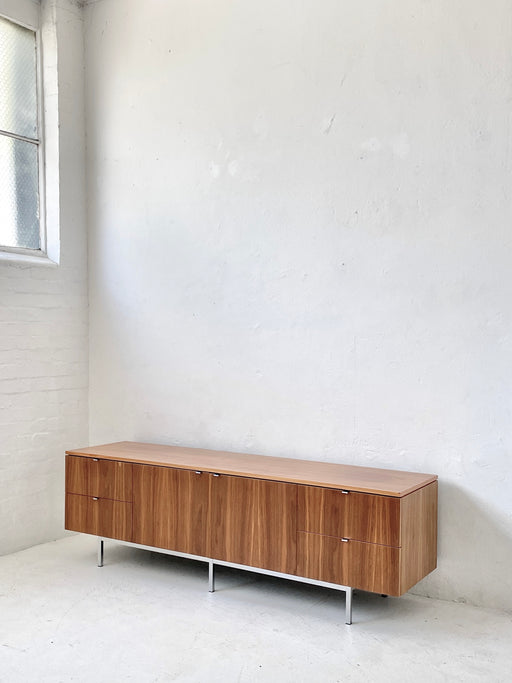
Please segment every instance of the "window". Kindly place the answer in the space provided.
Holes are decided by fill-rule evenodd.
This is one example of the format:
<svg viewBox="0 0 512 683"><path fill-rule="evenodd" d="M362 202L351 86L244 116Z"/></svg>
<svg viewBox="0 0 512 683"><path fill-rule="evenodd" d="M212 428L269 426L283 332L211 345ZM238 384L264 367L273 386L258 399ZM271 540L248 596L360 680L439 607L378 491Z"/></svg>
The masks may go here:
<svg viewBox="0 0 512 683"><path fill-rule="evenodd" d="M42 159L38 89L38 49L37 32L0 16L0 247L12 251L45 251L42 211Z"/></svg>

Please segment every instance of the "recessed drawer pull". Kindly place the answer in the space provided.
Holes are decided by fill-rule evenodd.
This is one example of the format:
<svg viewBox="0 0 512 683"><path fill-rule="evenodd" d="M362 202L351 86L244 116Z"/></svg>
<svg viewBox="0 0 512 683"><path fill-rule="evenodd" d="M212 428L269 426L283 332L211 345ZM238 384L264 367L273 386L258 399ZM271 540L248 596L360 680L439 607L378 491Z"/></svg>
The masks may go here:
<svg viewBox="0 0 512 683"><path fill-rule="evenodd" d="M341 541L345 543L348 543L349 542L349 538L344 537L340 539L342 540Z"/></svg>
<svg viewBox="0 0 512 683"><path fill-rule="evenodd" d="M213 476L216 477L220 477L220 474L216 473L213 473Z"/></svg>
<svg viewBox="0 0 512 683"><path fill-rule="evenodd" d="M202 473L202 471L195 471L196 476L197 475L201 475Z"/></svg>
<svg viewBox="0 0 512 683"><path fill-rule="evenodd" d="M349 490L341 490L342 494L349 494Z"/></svg>
<svg viewBox="0 0 512 683"><path fill-rule="evenodd" d="M100 498L96 497L91 498L95 501L100 500L98 499Z"/></svg>
<svg viewBox="0 0 512 683"><path fill-rule="evenodd" d="M97 458L93 458L94 463L95 462L98 462L100 460Z"/></svg>

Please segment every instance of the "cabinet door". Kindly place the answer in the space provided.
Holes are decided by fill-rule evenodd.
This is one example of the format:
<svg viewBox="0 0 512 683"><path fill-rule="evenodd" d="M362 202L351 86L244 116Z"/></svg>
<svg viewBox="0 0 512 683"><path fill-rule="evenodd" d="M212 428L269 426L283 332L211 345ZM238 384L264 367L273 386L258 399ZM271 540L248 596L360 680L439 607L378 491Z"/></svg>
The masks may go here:
<svg viewBox="0 0 512 683"><path fill-rule="evenodd" d="M338 538L310 533L298 532L298 575L322 581L344 585L363 590L396 596L400 594L399 588L400 548L355 541L344 542Z"/></svg>
<svg viewBox="0 0 512 683"><path fill-rule="evenodd" d="M76 494L105 498L122 501L132 501L132 467L131 463L67 455L66 460L66 492Z"/></svg>
<svg viewBox="0 0 512 683"><path fill-rule="evenodd" d="M286 483L224 475L210 475L211 486L210 507L210 556L215 559L291 574L296 572L296 485Z"/></svg>
<svg viewBox="0 0 512 683"><path fill-rule="evenodd" d="M393 546L400 546L400 499L391 497L355 492L344 493L340 490L311 486L298 485L298 517L297 526L298 530L313 533Z"/></svg>
<svg viewBox="0 0 512 683"><path fill-rule="evenodd" d="M208 475L204 473L170 468L145 465L133 465L134 516L133 541L141 544L202 556L207 554L206 541L207 535L208 485Z"/></svg>
<svg viewBox="0 0 512 683"><path fill-rule="evenodd" d="M132 541L132 504L128 502L118 501L68 493L66 497L65 518L65 529L126 541Z"/></svg>

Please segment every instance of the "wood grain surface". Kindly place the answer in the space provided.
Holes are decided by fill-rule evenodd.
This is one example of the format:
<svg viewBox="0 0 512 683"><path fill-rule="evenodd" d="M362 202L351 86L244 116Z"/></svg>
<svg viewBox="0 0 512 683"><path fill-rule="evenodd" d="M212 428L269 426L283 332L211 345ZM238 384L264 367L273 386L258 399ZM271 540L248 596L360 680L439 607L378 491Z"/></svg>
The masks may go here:
<svg viewBox="0 0 512 683"><path fill-rule="evenodd" d="M355 587L359 589L395 596L399 596L400 557L401 549L389 546L353 541L344 542L334 537L302 532L297 532L297 574L308 578Z"/></svg>
<svg viewBox="0 0 512 683"><path fill-rule="evenodd" d="M298 486L297 527L299 531L303 531L393 546L400 546L400 504L402 499L355 492L344 493L339 490L308 486Z"/></svg>
<svg viewBox="0 0 512 683"><path fill-rule="evenodd" d="M65 528L69 530L128 541L132 541L132 503L121 501L117 501L67 493L65 507Z"/></svg>
<svg viewBox="0 0 512 683"><path fill-rule="evenodd" d="M296 486L292 484L221 475L217 477L210 475L210 556L215 559L292 574L296 571Z"/></svg>
<svg viewBox="0 0 512 683"><path fill-rule="evenodd" d="M84 457L66 455L66 492L124 501L132 501L132 465L129 463Z"/></svg>
<svg viewBox="0 0 512 683"><path fill-rule="evenodd" d="M138 543L191 554L203 556L207 555L207 519L209 495L209 474L192 471L143 465L133 465L134 495L134 517L133 540Z"/></svg>
<svg viewBox="0 0 512 683"><path fill-rule="evenodd" d="M66 453L66 528L72 530L284 573L291 574L391 595L402 595L437 566L437 476L298 460L122 442Z"/></svg>
<svg viewBox="0 0 512 683"><path fill-rule="evenodd" d="M401 532L403 556L401 565L400 584L400 590L401 594L408 590L429 573L437 567L437 519L438 483L437 481L411 494L401 501Z"/></svg>
<svg viewBox="0 0 512 683"><path fill-rule="evenodd" d="M402 471L345 465L305 460L236 453L132 442L121 442L67 451L67 454L137 463L198 470L285 482L306 484L400 497L420 488L437 479L436 475L415 473Z"/></svg>

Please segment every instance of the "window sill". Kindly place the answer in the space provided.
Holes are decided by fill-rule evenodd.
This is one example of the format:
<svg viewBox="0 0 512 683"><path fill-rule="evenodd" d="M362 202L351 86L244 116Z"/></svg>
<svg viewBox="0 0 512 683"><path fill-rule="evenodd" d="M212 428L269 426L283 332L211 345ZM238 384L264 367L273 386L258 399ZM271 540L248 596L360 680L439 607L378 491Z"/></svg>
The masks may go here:
<svg viewBox="0 0 512 683"><path fill-rule="evenodd" d="M26 253L15 251L8 251L0 248L0 263L22 264L43 266L52 267L57 267L58 263L50 259L47 254L42 252Z"/></svg>

